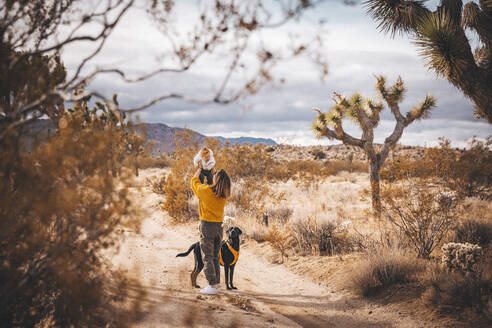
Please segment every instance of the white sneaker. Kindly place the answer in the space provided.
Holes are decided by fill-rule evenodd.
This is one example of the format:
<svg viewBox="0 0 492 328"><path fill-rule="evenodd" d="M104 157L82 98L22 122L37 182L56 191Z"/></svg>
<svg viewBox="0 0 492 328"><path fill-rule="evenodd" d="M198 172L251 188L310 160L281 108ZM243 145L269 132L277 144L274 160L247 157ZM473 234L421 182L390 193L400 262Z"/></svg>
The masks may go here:
<svg viewBox="0 0 492 328"><path fill-rule="evenodd" d="M213 287L218 291L216 292L221 292L222 290L221 286L219 285L221 284L217 284Z"/></svg>
<svg viewBox="0 0 492 328"><path fill-rule="evenodd" d="M208 285L208 286L201 290L200 291L201 294L210 295L214 295L218 292L216 288L210 285Z"/></svg>

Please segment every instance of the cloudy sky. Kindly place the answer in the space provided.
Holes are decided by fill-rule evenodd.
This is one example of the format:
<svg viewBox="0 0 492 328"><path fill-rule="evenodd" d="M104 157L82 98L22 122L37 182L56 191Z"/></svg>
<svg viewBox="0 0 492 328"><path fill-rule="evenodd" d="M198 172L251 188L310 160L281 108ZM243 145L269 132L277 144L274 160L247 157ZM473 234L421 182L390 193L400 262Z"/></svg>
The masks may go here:
<svg viewBox="0 0 492 328"><path fill-rule="evenodd" d="M219 135L227 137L247 136L272 138L278 142L303 145L337 143L332 141L315 139L310 129L314 114L312 107L328 109L332 106L331 94L335 91L347 95L357 91L366 96L374 97L375 74L384 74L391 83L401 74L408 89L406 98L400 107L404 113L430 93L437 97L438 105L429 119L414 123L405 130L400 143L411 145L435 145L441 136L449 137L455 146L464 146L473 135L482 138L492 134L491 126L484 121L478 121L473 118L472 103L445 80L438 78L424 67L424 63L410 39L403 37L391 37L378 32L376 24L367 16L361 5L347 6L335 1L330 1L313 11L307 12L299 23L288 25L281 29L269 30L263 37L263 42L275 48L287 42L286 32L290 31L309 38L315 30L314 23L321 17L326 18L323 35L325 43L323 53L328 60L329 73L324 82L320 80L318 70L309 60L300 58L282 63L274 71L275 75L287 79L283 85L267 88L243 102L226 105L211 104L205 105L192 104L179 100L168 100L155 105L139 113L139 119L144 122L161 123L178 127L186 126L206 135ZM137 6L125 15L100 54L93 60L92 65L118 67L135 74L148 72L158 67L156 57L164 54L168 45L156 26L149 18L142 7ZM185 74L169 74L159 75L139 84L125 84L115 76L108 75L98 78L90 87L109 94L118 93L121 106L126 107L135 106L168 92L180 92L194 96L211 95L223 77L224 60L213 56L198 63L197 67ZM385 110L376 133L376 141L380 142L391 133L395 123L389 111ZM64 51L63 58L70 73L86 49L79 44ZM197 18L185 7L190 5L184 0L181 16L177 18L178 25L185 26ZM347 122L346 130L354 136L361 135L356 127Z"/></svg>

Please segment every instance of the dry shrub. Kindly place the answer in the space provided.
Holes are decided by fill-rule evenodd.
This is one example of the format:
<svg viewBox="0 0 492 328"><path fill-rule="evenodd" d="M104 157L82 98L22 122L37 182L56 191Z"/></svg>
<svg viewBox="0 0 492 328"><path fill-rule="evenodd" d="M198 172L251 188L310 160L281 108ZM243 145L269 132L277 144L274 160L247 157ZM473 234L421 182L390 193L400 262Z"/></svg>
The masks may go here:
<svg viewBox="0 0 492 328"><path fill-rule="evenodd" d="M323 221L319 220L315 217L310 217L304 220L297 220L292 223L292 235L295 241L295 248L298 253L305 254L329 255L340 254L353 250L354 244L350 235L345 231L341 231L336 223L331 221Z"/></svg>
<svg viewBox="0 0 492 328"><path fill-rule="evenodd" d="M267 210L265 214L268 218L268 222L284 224L288 222L290 217L292 216L293 211L291 208L285 207L278 207L271 209Z"/></svg>
<svg viewBox="0 0 492 328"><path fill-rule="evenodd" d="M281 259L282 263L283 263L286 252L292 242L292 238L290 228L288 225L280 225L274 224L269 228L267 233L265 234L264 238L275 250L279 251L281 255Z"/></svg>
<svg viewBox="0 0 492 328"><path fill-rule="evenodd" d="M421 178L428 177L433 177L438 178L435 174L434 166L429 164L429 162L423 159L414 159L410 154L405 156L401 156L388 162L382 169L380 175L381 179L390 183L398 181L402 179L414 178L417 177Z"/></svg>
<svg viewBox="0 0 492 328"><path fill-rule="evenodd" d="M236 210L243 214L254 216L262 219L266 207L269 206L277 204L284 198L285 194L282 192L276 192L270 183L265 178L259 181L253 178L245 178L247 179L239 180L233 179L233 183L232 187L231 196L227 201L235 206Z"/></svg>
<svg viewBox="0 0 492 328"><path fill-rule="evenodd" d="M364 161L342 160L331 160L324 163L325 169L325 176L334 175L338 174L338 173L343 171L354 172L361 172L366 173L368 172L367 163Z"/></svg>
<svg viewBox="0 0 492 328"><path fill-rule="evenodd" d="M456 242L463 243L467 242L472 244L476 244L480 246L485 248L489 246L492 241L492 222L474 219L464 219L458 223L453 231L453 235L451 239Z"/></svg>
<svg viewBox="0 0 492 328"><path fill-rule="evenodd" d="M268 240L266 238L267 233L266 229L263 226L259 225L255 225L251 226L248 226L248 228L246 236L254 240L259 243L262 243Z"/></svg>
<svg viewBox="0 0 492 328"><path fill-rule="evenodd" d="M492 267L490 264L482 263L478 271L474 273L466 273L459 270L451 271L441 266L435 265L429 268L427 274L426 289L422 296L423 302L427 305L433 306L442 311L453 313L458 313L467 308L486 315L490 320L492 317L492 312L490 308L492 283Z"/></svg>
<svg viewBox="0 0 492 328"><path fill-rule="evenodd" d="M162 175L160 178L156 177L148 178L147 181L147 185L151 187L152 192L157 193L155 194L163 195L165 194L165 190L167 183L167 175Z"/></svg>
<svg viewBox="0 0 492 328"><path fill-rule="evenodd" d="M166 198L161 208L167 212L175 222L185 222L191 218L191 209L189 205L189 201L193 195L190 185L190 180L193 173L196 170L193 165L193 158L198 150L198 144L193 140L194 134L189 130L186 129L182 132L176 132L175 137L177 148L173 156L171 171L168 175L164 191Z"/></svg>
<svg viewBox="0 0 492 328"><path fill-rule="evenodd" d="M458 204L458 200L450 195L428 185L426 181L420 180L406 180L399 183L388 186L384 191L382 197L385 215L389 221L393 224L397 231L416 252L421 257L428 258L435 248L439 246L444 238L452 227L456 219L456 208Z"/></svg>
<svg viewBox="0 0 492 328"><path fill-rule="evenodd" d="M443 180L446 187L457 192L461 197L477 197L490 200L492 196L492 152L491 148L492 142L492 135L485 142L474 138L470 144L470 148L460 153L456 162L449 163L449 170ZM450 151L448 146L444 151Z"/></svg>
<svg viewBox="0 0 492 328"><path fill-rule="evenodd" d="M470 142L470 147L462 151L457 150L450 147L450 141L446 139L441 139L440 148L431 148L427 149L423 158L418 160L414 160L409 156L398 158L386 166L382 171L381 178L391 181L416 177L426 179L431 179L447 190L453 191L462 198L467 197L478 197L484 199L490 199L492 196L492 137L488 137L486 141L475 139Z"/></svg>
<svg viewBox="0 0 492 328"><path fill-rule="evenodd" d="M167 180L164 192L166 196L165 202L163 203L162 208L177 222L185 222L191 218L190 213L189 201L192 197L192 192L186 177L189 175L183 177L170 174Z"/></svg>
<svg viewBox="0 0 492 328"><path fill-rule="evenodd" d="M418 272L422 271L424 266L422 261L414 258L402 249L394 248L375 248L368 251L364 256L362 260L358 265L357 270L354 270L348 278L347 285L357 294L366 297L373 296L384 290L396 284L404 284L412 281Z"/></svg>
<svg viewBox="0 0 492 328"><path fill-rule="evenodd" d="M169 155L165 154L161 154L158 156L141 156L138 161L139 161L139 167L143 169L150 168L163 168L170 167L172 163L172 161Z"/></svg>
<svg viewBox="0 0 492 328"><path fill-rule="evenodd" d="M266 241L266 236L268 232L266 227L253 218L249 221L247 225L243 224L242 225L246 228L242 229L245 233L245 237L254 240L259 243L262 243Z"/></svg>
<svg viewBox="0 0 492 328"><path fill-rule="evenodd" d="M263 179L274 180L285 179L286 177L284 173L279 174L276 170L279 165L277 161L272 156L271 152L268 152L263 144L251 145L246 144L242 145L235 144L231 145L226 144L223 148L214 153L217 165L217 169L222 169L226 170L231 178L236 181L243 180L241 179L247 180L252 178L258 181L262 181Z"/></svg>
<svg viewBox="0 0 492 328"><path fill-rule="evenodd" d="M477 199L467 199L464 205L464 207L460 214L461 219L453 230L450 240L455 242L476 244L486 249L486 248L490 247L492 240L492 204L486 201Z"/></svg>
<svg viewBox="0 0 492 328"><path fill-rule="evenodd" d="M131 208L126 188L115 179L112 174L117 171L118 155L116 151L121 130L118 126L108 123L107 116L88 116L84 107L72 114L63 116L60 130L50 139L27 153L21 152L22 138L14 132L4 138L0 144L0 266L0 322L6 327L30 327L49 322L56 327L88 327L129 326L137 318L131 315L138 309L140 297L129 303L136 306L124 312L120 305L125 304L129 297L128 280L119 272L107 273L106 260L100 255L104 250L114 246L123 226L138 232L139 223Z"/></svg>

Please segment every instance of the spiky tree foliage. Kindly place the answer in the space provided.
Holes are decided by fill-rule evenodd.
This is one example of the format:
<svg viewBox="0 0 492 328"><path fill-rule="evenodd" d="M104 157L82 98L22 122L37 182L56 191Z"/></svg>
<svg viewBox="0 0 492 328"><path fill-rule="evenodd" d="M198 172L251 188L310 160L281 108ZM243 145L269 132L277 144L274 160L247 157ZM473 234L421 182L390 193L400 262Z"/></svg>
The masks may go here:
<svg viewBox="0 0 492 328"><path fill-rule="evenodd" d="M475 116L492 122L492 0L480 0L476 3L471 1L464 4L462 0L441 0L439 6L433 11L424 6L424 1L418 0L365 0L367 11L379 24L379 29L384 32L390 32L393 36L397 33L408 34L413 37L421 55L425 59L427 66L441 76L445 78L472 100L475 105ZM480 44L476 50L472 51L469 39L465 33L466 29L474 31L478 37Z"/></svg>
<svg viewBox="0 0 492 328"><path fill-rule="evenodd" d="M384 107L383 102L375 102L370 99L365 99L357 92L348 99L339 94L335 93L334 97L335 105L326 113L316 109L318 114L313 123L313 130L316 136L340 140L345 144L356 146L364 151L368 159L372 196L372 204L375 214L379 216L381 209L379 174L382 166L392 148L401 137L404 129L414 121L428 117L436 102L433 96L429 95L418 105L408 111L405 116L401 113L399 105L404 98L406 90L401 77L390 87L386 87L386 79L382 76L377 76L376 89L380 97L385 101L396 120L396 125L391 135L386 138L383 145L379 146L374 144L374 131L380 120L380 114ZM363 132L361 138L355 138L346 133L343 128L343 118L349 118L357 124Z"/></svg>

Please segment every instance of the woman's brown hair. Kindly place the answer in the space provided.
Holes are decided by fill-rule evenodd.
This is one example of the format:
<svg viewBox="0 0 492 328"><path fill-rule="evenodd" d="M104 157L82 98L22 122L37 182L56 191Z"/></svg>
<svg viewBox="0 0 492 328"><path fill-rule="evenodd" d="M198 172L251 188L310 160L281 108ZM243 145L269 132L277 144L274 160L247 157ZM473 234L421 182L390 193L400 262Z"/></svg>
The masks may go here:
<svg viewBox="0 0 492 328"><path fill-rule="evenodd" d="M222 169L216 173L214 177L214 182L211 188L214 193L218 198L222 198L225 199L229 197L230 195L231 184L230 179L225 170Z"/></svg>

